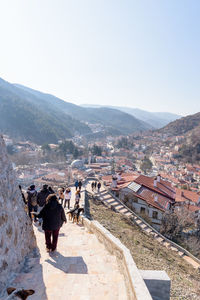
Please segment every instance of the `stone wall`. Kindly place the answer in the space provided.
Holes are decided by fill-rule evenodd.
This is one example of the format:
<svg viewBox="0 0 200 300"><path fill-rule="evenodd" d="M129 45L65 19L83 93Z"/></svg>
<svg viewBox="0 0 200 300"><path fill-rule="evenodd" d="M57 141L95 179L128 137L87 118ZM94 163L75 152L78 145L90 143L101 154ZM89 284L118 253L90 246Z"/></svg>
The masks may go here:
<svg viewBox="0 0 200 300"><path fill-rule="evenodd" d="M20 192L18 187L13 169L11 164L8 159L4 142L2 136L0 136L0 291L3 289L7 281L14 271L18 270L26 255L36 246L36 242L31 223L25 211L25 206L22 200Z"/></svg>

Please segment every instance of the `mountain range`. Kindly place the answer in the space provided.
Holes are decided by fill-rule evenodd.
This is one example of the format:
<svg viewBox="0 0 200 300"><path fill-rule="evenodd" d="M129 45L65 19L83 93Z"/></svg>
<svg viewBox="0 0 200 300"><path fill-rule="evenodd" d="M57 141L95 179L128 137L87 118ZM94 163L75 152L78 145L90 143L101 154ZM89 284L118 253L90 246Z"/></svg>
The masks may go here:
<svg viewBox="0 0 200 300"><path fill-rule="evenodd" d="M32 141L39 144L50 143L54 143L61 139L73 137L76 134L90 136L93 134L89 124L90 123L100 124L104 130L104 135L119 135L130 134L137 131L147 130L153 128L148 124L139 120L131 115L116 109L102 107L98 108L90 107L83 107L67 102L52 95L43 93L18 84L12 84L0 78L0 129L1 133L7 134L13 138Z"/></svg>
<svg viewBox="0 0 200 300"><path fill-rule="evenodd" d="M157 129L161 128L165 126L169 123L177 119L181 118L181 116L179 115L167 112L150 112L143 110L135 108L119 106L103 106L103 107L107 107L119 110L129 114L142 121L149 125L153 129ZM102 107L102 106L101 105L97 105L83 104L82 107L97 107L95 108Z"/></svg>

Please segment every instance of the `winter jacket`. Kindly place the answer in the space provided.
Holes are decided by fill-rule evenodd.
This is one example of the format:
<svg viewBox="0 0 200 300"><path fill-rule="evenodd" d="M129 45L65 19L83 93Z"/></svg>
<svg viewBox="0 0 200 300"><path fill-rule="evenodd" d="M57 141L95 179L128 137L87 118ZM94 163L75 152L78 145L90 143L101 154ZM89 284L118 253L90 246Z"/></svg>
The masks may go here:
<svg viewBox="0 0 200 300"><path fill-rule="evenodd" d="M50 193L50 191L46 188L45 190L44 188L38 193L37 198L37 202L40 207L43 207L46 203L46 199Z"/></svg>
<svg viewBox="0 0 200 300"><path fill-rule="evenodd" d="M63 222L66 222L66 218L64 210L61 204L59 204L57 200L54 200L46 204L37 216L37 218L42 218L43 220L43 224L42 229L45 230L56 230L60 228L63 224Z"/></svg>
<svg viewBox="0 0 200 300"><path fill-rule="evenodd" d="M75 187L78 187L79 186L79 182L77 180L75 183Z"/></svg>
<svg viewBox="0 0 200 300"><path fill-rule="evenodd" d="M37 191L35 190L29 190L31 191L27 191L28 206L29 205L36 206L37 204Z"/></svg>
<svg viewBox="0 0 200 300"><path fill-rule="evenodd" d="M71 198L71 190L70 192L66 192L64 193L65 197L66 200L70 200Z"/></svg>
<svg viewBox="0 0 200 300"><path fill-rule="evenodd" d="M80 180L78 183L78 187L81 188L82 186L82 182Z"/></svg>

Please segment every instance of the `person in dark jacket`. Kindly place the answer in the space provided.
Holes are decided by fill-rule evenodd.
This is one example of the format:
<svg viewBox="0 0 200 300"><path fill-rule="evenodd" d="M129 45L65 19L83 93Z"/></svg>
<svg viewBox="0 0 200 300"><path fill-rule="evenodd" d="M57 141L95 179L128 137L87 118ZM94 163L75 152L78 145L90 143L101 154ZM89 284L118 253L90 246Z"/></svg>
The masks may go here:
<svg viewBox="0 0 200 300"><path fill-rule="evenodd" d="M94 187L96 191L97 184L96 180L94 183Z"/></svg>
<svg viewBox="0 0 200 300"><path fill-rule="evenodd" d="M75 185L76 191L77 191L79 184L78 180L75 181Z"/></svg>
<svg viewBox="0 0 200 300"><path fill-rule="evenodd" d="M97 186L98 190L98 194L100 192L101 184L99 181Z"/></svg>
<svg viewBox="0 0 200 300"><path fill-rule="evenodd" d="M37 203L39 207L38 206L38 211L40 212L46 203L46 200L47 198L50 194L50 192L48 188L48 185L44 184L42 189L38 192L37 197ZM41 225L42 221L42 219L39 219L39 225Z"/></svg>
<svg viewBox="0 0 200 300"><path fill-rule="evenodd" d="M49 189L50 194L55 194L54 190L50 187L52 186L49 186L48 191Z"/></svg>
<svg viewBox="0 0 200 300"><path fill-rule="evenodd" d="M43 223L42 228L44 230L46 243L47 252L54 251L56 250L58 238L59 231L64 221L65 223L67 222L64 210L62 206L58 201L57 196L54 194L50 194L47 198L47 202L41 211L37 216L37 218L41 218L43 219Z"/></svg>
<svg viewBox="0 0 200 300"><path fill-rule="evenodd" d="M37 202L39 206L39 207L43 207L46 203L46 200L47 198L50 194L50 192L48 188L48 184L47 186L46 184L42 186L44 187L38 192L37 197Z"/></svg>
<svg viewBox="0 0 200 300"><path fill-rule="evenodd" d="M82 184L81 179L78 183L79 190L81 191Z"/></svg>
<svg viewBox="0 0 200 300"><path fill-rule="evenodd" d="M37 192L35 188L35 185L31 185L28 189L27 193L28 205L28 212L29 216L31 219L32 222L31 214L32 210L35 212L37 212ZM34 220L36 223L36 218L34 215Z"/></svg>

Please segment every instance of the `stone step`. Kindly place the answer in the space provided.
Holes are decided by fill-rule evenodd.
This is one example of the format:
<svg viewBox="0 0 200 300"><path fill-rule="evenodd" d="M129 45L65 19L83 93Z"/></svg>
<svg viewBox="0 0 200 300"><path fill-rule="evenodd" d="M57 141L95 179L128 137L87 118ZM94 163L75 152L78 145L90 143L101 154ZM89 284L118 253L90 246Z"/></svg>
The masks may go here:
<svg viewBox="0 0 200 300"><path fill-rule="evenodd" d="M157 240L160 244L161 243L165 240L159 236L157 238L156 236L156 242Z"/></svg>
<svg viewBox="0 0 200 300"><path fill-rule="evenodd" d="M178 252L178 249L176 247L172 246L169 248L173 251Z"/></svg>
<svg viewBox="0 0 200 300"><path fill-rule="evenodd" d="M123 209L120 209L119 212L124 214L125 213L129 213L129 211L125 208L123 206ZM131 214L131 213L130 212L130 214Z"/></svg>
<svg viewBox="0 0 200 300"><path fill-rule="evenodd" d="M180 251L178 251L178 255L181 257L183 257L185 255L184 252Z"/></svg>
<svg viewBox="0 0 200 300"><path fill-rule="evenodd" d="M118 202L114 199L104 199L103 197L103 201L106 201L107 203L114 204L118 204Z"/></svg>
<svg viewBox="0 0 200 300"><path fill-rule="evenodd" d="M200 268L200 264L195 261L191 258L189 256L185 255L184 257L183 255L183 259L184 259L196 269L199 269Z"/></svg>
<svg viewBox="0 0 200 300"><path fill-rule="evenodd" d="M138 219L137 221L136 219L136 222L138 225L142 223L142 221Z"/></svg>
<svg viewBox="0 0 200 300"><path fill-rule="evenodd" d="M120 204L119 204L115 206L115 209L119 211L122 209L124 209L124 207Z"/></svg>
<svg viewBox="0 0 200 300"><path fill-rule="evenodd" d="M155 237L154 238L160 237L159 236L156 232L153 231L149 233L151 234Z"/></svg>
<svg viewBox="0 0 200 300"><path fill-rule="evenodd" d="M149 228L147 228L143 230L147 233L151 233L153 231Z"/></svg>
<svg viewBox="0 0 200 300"><path fill-rule="evenodd" d="M142 223L141 225L140 223L140 227L143 229L147 229L148 228L146 224Z"/></svg>
<svg viewBox="0 0 200 300"><path fill-rule="evenodd" d="M131 217L132 216L131 212L128 211L128 210L122 214L126 215L124 216Z"/></svg>
<svg viewBox="0 0 200 300"><path fill-rule="evenodd" d="M166 247L168 248L172 245L168 242L166 241L162 244Z"/></svg>

